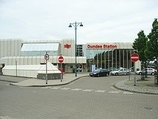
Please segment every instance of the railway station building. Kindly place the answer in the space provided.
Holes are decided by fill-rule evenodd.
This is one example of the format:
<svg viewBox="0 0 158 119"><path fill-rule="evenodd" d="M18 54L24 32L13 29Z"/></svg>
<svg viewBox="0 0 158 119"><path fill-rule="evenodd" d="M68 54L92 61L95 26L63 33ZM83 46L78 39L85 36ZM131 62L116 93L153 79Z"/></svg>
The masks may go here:
<svg viewBox="0 0 158 119"><path fill-rule="evenodd" d="M105 42L101 43L92 43L80 44L76 44L76 54L75 51L75 43L74 39L51 40L32 40L12 39L0 39L0 70L1 74L8 75L27 76L25 77L30 76L34 77L38 74L30 75L29 73L25 74L25 69L23 73L18 70L18 68L23 67L30 67L30 65L34 65L32 67L36 65L45 65L46 63L45 57L44 57L46 53L50 56L49 57L48 63L49 62L54 66L61 71L65 73L69 73L74 72L75 64L75 56L77 60L77 71L80 72L84 72L91 71L93 67L94 68L106 68L110 70L120 67L130 68L134 66L134 63L131 62L130 57L131 53L133 52L132 43L128 42L117 42L109 43ZM61 64L58 60L59 56L60 56L62 55L64 59L62 63L62 66ZM139 60L135 65L138 69L139 68L140 64ZM2 70L5 69L4 71Z"/></svg>

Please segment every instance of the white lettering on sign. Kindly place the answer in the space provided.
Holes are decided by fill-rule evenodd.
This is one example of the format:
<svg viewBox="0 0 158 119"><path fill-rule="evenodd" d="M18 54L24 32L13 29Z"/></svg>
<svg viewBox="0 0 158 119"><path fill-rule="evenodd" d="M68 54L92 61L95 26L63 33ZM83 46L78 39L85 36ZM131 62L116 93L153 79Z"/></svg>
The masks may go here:
<svg viewBox="0 0 158 119"><path fill-rule="evenodd" d="M117 45L115 44L104 44L100 45L99 43L99 45L97 44L93 45L95 44L91 45L93 44L88 44L87 47L87 49L117 49Z"/></svg>

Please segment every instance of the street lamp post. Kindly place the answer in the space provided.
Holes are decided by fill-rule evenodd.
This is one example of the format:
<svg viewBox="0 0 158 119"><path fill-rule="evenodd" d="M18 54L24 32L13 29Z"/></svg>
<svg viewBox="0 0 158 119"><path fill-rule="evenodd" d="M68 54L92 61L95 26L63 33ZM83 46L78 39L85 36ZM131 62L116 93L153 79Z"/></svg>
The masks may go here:
<svg viewBox="0 0 158 119"><path fill-rule="evenodd" d="M83 26L82 22L73 22L75 23L70 23L69 26L70 27L74 26L75 30L75 77L77 77L77 28L78 26L83 27Z"/></svg>
<svg viewBox="0 0 158 119"><path fill-rule="evenodd" d="M156 69L157 69L156 73L157 81L157 86L158 84L158 55L156 53ZM156 38L157 42L156 41L157 45L158 47L158 37ZM156 36L158 33L158 27L156 30Z"/></svg>

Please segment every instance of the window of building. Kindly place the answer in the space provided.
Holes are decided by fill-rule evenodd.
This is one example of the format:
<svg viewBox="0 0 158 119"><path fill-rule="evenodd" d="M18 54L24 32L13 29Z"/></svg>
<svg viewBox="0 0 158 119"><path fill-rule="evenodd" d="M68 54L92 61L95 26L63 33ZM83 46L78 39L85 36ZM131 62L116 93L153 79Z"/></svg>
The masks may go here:
<svg viewBox="0 0 158 119"><path fill-rule="evenodd" d="M20 52L21 56L43 56L46 52L50 54L51 55L56 56L58 55L58 51L59 43L41 43L43 42L37 43L38 42L34 43L23 43L21 49L21 54Z"/></svg>

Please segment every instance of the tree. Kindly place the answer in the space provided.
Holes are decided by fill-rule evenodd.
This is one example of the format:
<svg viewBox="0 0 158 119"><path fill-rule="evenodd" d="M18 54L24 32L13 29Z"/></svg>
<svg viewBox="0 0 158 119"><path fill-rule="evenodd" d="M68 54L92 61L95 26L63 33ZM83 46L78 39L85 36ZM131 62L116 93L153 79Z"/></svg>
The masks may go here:
<svg viewBox="0 0 158 119"><path fill-rule="evenodd" d="M156 18L152 24L152 28L151 31L148 36L149 40L147 43L147 49L146 54L151 54L149 56L150 60L151 58L155 58L156 60L157 75L157 85L158 83L158 22Z"/></svg>
<svg viewBox="0 0 158 119"><path fill-rule="evenodd" d="M136 35L138 35L138 39L137 37L134 42L132 48L133 46L133 48L139 55L139 60L141 61L141 65L142 67L146 67L147 65L146 60L147 62L147 58L145 54L146 46L146 42L147 44L148 39L143 30L142 30ZM141 78L144 79L144 77ZM147 78L147 75L146 76Z"/></svg>

